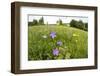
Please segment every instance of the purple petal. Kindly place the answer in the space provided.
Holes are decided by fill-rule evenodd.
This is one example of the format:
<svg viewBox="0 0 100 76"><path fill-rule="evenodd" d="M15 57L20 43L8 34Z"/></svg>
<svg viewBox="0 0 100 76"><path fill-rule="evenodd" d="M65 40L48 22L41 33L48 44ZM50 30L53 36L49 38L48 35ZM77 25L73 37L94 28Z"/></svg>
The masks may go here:
<svg viewBox="0 0 100 76"><path fill-rule="evenodd" d="M57 45L61 46L63 44L61 43L63 42L59 41L58 40Z"/></svg>
<svg viewBox="0 0 100 76"><path fill-rule="evenodd" d="M51 32L51 34L55 35L57 33L55 32Z"/></svg>
<svg viewBox="0 0 100 76"><path fill-rule="evenodd" d="M53 50L53 55L57 56L59 54L59 50L57 48Z"/></svg>
<svg viewBox="0 0 100 76"><path fill-rule="evenodd" d="M55 32L51 32L50 35L51 38L55 38L56 37L56 33Z"/></svg>

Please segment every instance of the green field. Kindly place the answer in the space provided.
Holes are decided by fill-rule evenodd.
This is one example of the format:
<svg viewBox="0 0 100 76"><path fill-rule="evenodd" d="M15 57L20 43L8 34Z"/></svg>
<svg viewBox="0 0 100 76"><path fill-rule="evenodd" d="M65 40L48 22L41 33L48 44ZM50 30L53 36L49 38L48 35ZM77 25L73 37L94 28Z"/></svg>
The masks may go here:
<svg viewBox="0 0 100 76"><path fill-rule="evenodd" d="M29 26L28 29L28 60L47 60L62 59L72 59L87 58L88 56L88 33L89 32L85 31L79 29L66 26L49 26L43 25L45 26L40 25L42 26L38 25L40 26ZM59 51L58 55L54 56L56 55L53 55L53 49L55 49L56 47ZM56 37L52 39L50 36L51 31L52 32L55 32L56 33ZM58 42L56 41L61 41L62 43L62 45L60 46L56 44Z"/></svg>

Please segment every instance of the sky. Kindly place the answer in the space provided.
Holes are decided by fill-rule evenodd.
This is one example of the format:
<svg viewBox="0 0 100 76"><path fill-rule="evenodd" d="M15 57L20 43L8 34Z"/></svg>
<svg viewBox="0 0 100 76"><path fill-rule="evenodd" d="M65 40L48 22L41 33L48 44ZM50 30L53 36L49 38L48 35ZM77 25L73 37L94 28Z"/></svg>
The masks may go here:
<svg viewBox="0 0 100 76"><path fill-rule="evenodd" d="M42 16L44 19L44 23L47 23L48 21L48 24L56 24L56 23L60 18L63 22L64 23L70 23L70 22L72 19L80 21L78 20L81 20L86 23L88 22L88 18L86 17L82 17L76 16L78 17L72 16L68 17L70 16L48 16L36 15L38 16L34 15L29 15L28 18L28 22L32 22L34 19L39 20Z"/></svg>

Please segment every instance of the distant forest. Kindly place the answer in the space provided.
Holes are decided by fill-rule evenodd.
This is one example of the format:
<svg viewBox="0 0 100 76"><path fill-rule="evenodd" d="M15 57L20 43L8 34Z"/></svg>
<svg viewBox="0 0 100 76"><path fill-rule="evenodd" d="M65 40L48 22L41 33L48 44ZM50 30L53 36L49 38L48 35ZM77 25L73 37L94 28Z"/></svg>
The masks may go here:
<svg viewBox="0 0 100 76"><path fill-rule="evenodd" d="M64 22L60 19L59 18L56 22L56 24L48 24L48 22L46 23L44 23L44 18L42 16L39 20L35 19L34 18L32 22L28 22L28 26L33 26L46 25L52 25L63 26L67 26L67 25L71 27L73 27L86 31L88 31L88 23L85 23L81 20L78 21L78 20L73 19L69 22L71 23L62 23Z"/></svg>

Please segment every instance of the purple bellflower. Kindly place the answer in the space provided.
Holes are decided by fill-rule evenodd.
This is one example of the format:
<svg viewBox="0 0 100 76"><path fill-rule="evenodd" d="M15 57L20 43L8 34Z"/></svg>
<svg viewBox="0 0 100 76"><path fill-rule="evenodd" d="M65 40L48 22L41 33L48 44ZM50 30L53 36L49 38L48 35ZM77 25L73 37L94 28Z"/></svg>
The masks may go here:
<svg viewBox="0 0 100 76"><path fill-rule="evenodd" d="M53 54L54 56L58 56L59 52L59 50L57 48L53 50Z"/></svg>
<svg viewBox="0 0 100 76"><path fill-rule="evenodd" d="M61 46L63 44L61 43L63 42L59 41L58 40L57 45Z"/></svg>
<svg viewBox="0 0 100 76"><path fill-rule="evenodd" d="M50 35L50 37L54 39L56 37L56 33L55 32L51 32Z"/></svg>

